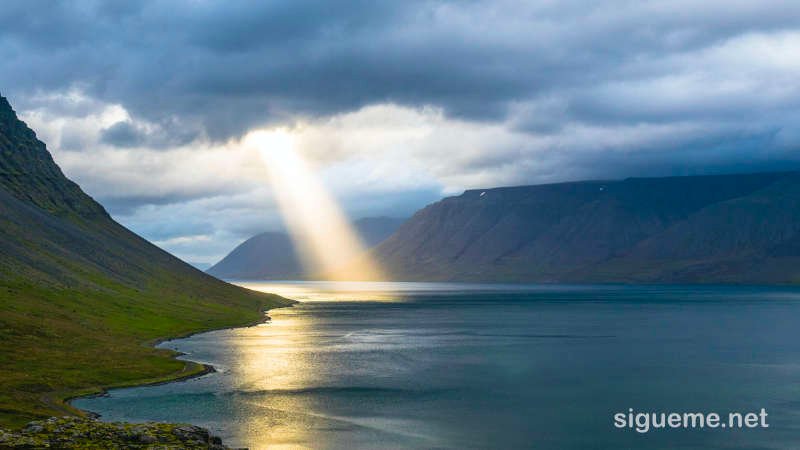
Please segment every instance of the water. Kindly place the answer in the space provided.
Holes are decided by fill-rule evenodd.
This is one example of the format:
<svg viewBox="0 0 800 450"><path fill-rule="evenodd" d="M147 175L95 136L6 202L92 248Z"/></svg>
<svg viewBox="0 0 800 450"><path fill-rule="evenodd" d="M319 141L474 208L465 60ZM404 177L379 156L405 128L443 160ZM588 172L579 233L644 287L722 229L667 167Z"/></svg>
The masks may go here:
<svg viewBox="0 0 800 450"><path fill-rule="evenodd" d="M522 286L400 283L262 283L249 286L276 292L304 301L295 307L271 311L272 323L249 328L217 331L161 344L187 353L186 358L215 365L220 372L185 382L112 391L109 397L76 400L75 406L101 413L104 420L189 422L210 428L230 445L254 448L526 448L551 449L690 448L797 448L800 433L800 290L787 288L719 287ZM641 411L688 412L756 412L765 407L769 428L734 430L652 430L646 434L613 427L614 412Z"/></svg>

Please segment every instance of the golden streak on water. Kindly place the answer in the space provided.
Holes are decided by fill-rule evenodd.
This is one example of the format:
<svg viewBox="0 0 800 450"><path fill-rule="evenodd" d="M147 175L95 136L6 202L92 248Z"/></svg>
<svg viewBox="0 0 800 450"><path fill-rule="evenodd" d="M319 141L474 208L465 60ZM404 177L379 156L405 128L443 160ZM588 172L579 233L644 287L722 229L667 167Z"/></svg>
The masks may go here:
<svg viewBox="0 0 800 450"><path fill-rule="evenodd" d="M330 385L325 372L330 361L319 357L320 353L338 351L337 344L320 345L327 340L326 331L320 330L316 317L297 308L278 308L270 311L271 321L260 326L230 330L236 338L228 340L235 364L235 387L238 417L235 423L235 435L252 450L317 449L325 446L321 440L332 427L357 427L352 418L331 416L320 412L326 410L318 395L302 392L307 389ZM237 284L250 289L276 293L302 301L327 301L360 299L358 292L364 292L364 300L376 298L375 291L390 284L378 282L317 281L296 283L266 282L241 282Z"/></svg>
<svg viewBox="0 0 800 450"><path fill-rule="evenodd" d="M232 283L251 290L280 295L280 296L303 302L332 302L351 301L390 302L402 302L405 298L404 287L412 290L420 284L414 283L404 283L381 281L326 281L236 281Z"/></svg>
<svg viewBox="0 0 800 450"><path fill-rule="evenodd" d="M315 410L310 396L292 394L292 391L316 385L314 364L303 349L310 344L308 336L311 323L307 318L297 316L288 311L272 311L273 316L286 316L267 325L237 331L240 335L232 349L236 356L236 360L240 365L237 369L238 390L242 392L239 401L242 420L237 421L238 434L251 450L274 449L310 449L315 447L315 435L309 431L317 421L310 412Z"/></svg>
<svg viewBox="0 0 800 450"><path fill-rule="evenodd" d="M333 280L386 280L384 272L366 251L366 248L337 204L299 152L290 133L281 129L253 131L244 138L243 145L258 151L266 166L274 194L291 237L295 244L307 275L312 277Z"/></svg>

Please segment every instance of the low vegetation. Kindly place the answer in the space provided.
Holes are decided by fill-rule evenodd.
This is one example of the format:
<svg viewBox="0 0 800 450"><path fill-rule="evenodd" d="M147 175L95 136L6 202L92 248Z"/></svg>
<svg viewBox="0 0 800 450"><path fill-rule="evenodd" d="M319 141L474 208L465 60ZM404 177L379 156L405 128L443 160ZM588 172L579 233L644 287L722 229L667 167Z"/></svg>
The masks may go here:
<svg viewBox="0 0 800 450"><path fill-rule="evenodd" d="M156 423L133 424L127 423L105 423L90 419L70 417L55 418L32 422L18 432L11 432L0 429L0 448L25 449L39 448L146 449L199 449L224 450L228 448L222 444L221 439L212 435L205 429L191 425Z"/></svg>
<svg viewBox="0 0 800 450"><path fill-rule="evenodd" d="M104 388L173 379L202 372L203 366L174 359L174 353L152 347L157 340L206 330L250 324L261 320L265 309L292 304L281 297L242 289L203 274L116 223L104 208L63 175L42 142L17 117L4 98L0 96L0 427L17 428L31 420L80 412L64 404L68 397L98 392Z"/></svg>
<svg viewBox="0 0 800 450"><path fill-rule="evenodd" d="M178 378L201 372L203 367L197 364L175 360L173 352L151 346L157 339L224 327L244 325L258 321L262 316L263 308L286 305L286 301L278 297L245 292L225 303L219 302L218 292L183 294L167 288L137 289L110 283L102 290L80 290L45 288L20 282L5 284L0 292L0 404L0 426L17 427L31 420L48 416L78 413L64 403L65 398L97 392L103 388Z"/></svg>

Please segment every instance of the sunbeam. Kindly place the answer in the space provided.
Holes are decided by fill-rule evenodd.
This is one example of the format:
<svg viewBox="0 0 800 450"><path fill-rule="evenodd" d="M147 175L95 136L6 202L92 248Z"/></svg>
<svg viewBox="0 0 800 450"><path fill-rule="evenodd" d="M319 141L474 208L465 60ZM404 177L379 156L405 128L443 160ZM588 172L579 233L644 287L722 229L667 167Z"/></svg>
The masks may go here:
<svg viewBox="0 0 800 450"><path fill-rule="evenodd" d="M244 139L244 145L258 151L267 168L272 188L290 235L295 244L307 275L318 278L355 281L385 279L384 273L368 255L365 247L337 203L297 150L292 135L284 129L251 131Z"/></svg>

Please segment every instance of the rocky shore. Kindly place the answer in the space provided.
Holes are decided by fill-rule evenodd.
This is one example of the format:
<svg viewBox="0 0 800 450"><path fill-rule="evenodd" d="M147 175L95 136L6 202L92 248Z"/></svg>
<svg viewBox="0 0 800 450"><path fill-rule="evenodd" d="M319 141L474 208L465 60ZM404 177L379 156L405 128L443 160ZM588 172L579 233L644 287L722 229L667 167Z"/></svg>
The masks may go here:
<svg viewBox="0 0 800 450"><path fill-rule="evenodd" d="M69 417L54 418L31 422L19 431L12 432L0 429L0 449L157 449L161 450L172 449L205 449L222 450L230 448L223 445L220 438L212 435L204 428L183 424L155 423L155 422L136 424L132 423L108 423L89 418Z"/></svg>

